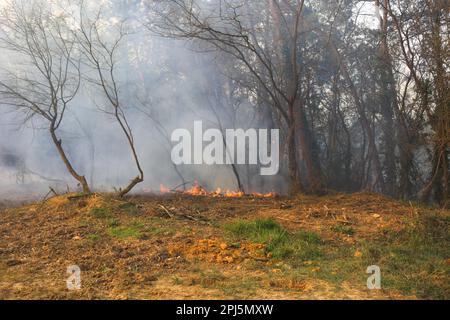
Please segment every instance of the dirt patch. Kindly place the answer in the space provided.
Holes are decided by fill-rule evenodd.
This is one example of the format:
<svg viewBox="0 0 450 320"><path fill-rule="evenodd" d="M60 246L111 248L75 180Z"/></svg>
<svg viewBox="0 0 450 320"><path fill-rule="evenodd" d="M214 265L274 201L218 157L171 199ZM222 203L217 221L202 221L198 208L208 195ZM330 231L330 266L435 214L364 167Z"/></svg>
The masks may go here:
<svg viewBox="0 0 450 320"><path fill-rule="evenodd" d="M168 251L169 255L177 257L181 256L190 261L199 261L213 263L234 264L249 260L268 261L269 257L264 253L264 244L246 243L240 243L228 244L222 239L212 239L204 239L196 240L194 244L169 244Z"/></svg>

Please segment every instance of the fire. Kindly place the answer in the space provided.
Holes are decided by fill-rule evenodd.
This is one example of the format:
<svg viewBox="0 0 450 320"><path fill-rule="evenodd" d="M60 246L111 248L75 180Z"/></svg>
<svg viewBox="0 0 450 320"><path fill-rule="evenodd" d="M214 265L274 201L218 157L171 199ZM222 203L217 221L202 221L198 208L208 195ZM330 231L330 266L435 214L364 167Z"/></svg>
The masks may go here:
<svg viewBox="0 0 450 320"><path fill-rule="evenodd" d="M277 193L273 192L268 192L270 193L264 193L266 194L260 193L252 193L252 195L256 197L267 198L272 198L277 197Z"/></svg>
<svg viewBox="0 0 450 320"><path fill-rule="evenodd" d="M170 189L169 189L163 185L161 183L160 188L160 193L164 194L165 193L169 193L171 192Z"/></svg>
<svg viewBox="0 0 450 320"><path fill-rule="evenodd" d="M232 191L228 190L222 195L225 197L243 197L245 195L244 192L240 191Z"/></svg>
<svg viewBox="0 0 450 320"><path fill-rule="evenodd" d="M223 197L228 198L239 198L243 197L247 195L259 198L272 198L277 196L276 192L264 193L254 193L246 194L242 191L223 190L220 188L218 188L214 191L208 191L204 188L197 183L199 182L195 182L193 186L189 189L182 192L181 193L186 195L195 196ZM170 193L173 191L161 184L160 187L160 193L163 194Z"/></svg>

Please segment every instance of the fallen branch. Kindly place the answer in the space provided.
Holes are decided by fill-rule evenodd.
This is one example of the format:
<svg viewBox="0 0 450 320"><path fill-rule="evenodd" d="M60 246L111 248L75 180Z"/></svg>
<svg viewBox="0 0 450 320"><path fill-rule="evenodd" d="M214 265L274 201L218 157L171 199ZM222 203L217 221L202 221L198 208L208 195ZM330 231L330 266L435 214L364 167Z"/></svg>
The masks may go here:
<svg viewBox="0 0 450 320"><path fill-rule="evenodd" d="M68 200L76 200L84 198L90 197L94 194L90 193L86 193L82 194L71 196L68 197Z"/></svg>
<svg viewBox="0 0 450 320"><path fill-rule="evenodd" d="M182 214L174 212L172 212L164 206L161 204L158 205L169 218L175 218L189 220L201 223L205 223L209 224L210 223L204 220L205 219L200 218L190 215L186 214ZM197 213L200 215L199 211L197 209Z"/></svg>
<svg viewBox="0 0 450 320"><path fill-rule="evenodd" d="M159 207L163 209L163 211L170 217L168 218L173 218L173 214L171 213L170 212L167 208L160 204Z"/></svg>

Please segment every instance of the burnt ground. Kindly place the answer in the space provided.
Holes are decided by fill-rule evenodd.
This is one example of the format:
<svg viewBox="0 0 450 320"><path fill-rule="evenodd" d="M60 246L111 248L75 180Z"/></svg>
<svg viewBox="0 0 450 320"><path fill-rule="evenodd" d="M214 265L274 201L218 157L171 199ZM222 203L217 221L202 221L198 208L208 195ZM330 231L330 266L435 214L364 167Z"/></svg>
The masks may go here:
<svg viewBox="0 0 450 320"><path fill-rule="evenodd" d="M106 195L97 194L90 196L71 194L16 208L0 209L0 299L256 299L450 299L449 279L450 257L449 235L450 211L422 207L371 194L312 196L300 196L296 198L228 198L194 197L181 195L159 196L137 196L122 200ZM366 268L372 264L381 267L382 290L368 290ZM67 268L71 265L78 265L81 270L81 290L67 290Z"/></svg>

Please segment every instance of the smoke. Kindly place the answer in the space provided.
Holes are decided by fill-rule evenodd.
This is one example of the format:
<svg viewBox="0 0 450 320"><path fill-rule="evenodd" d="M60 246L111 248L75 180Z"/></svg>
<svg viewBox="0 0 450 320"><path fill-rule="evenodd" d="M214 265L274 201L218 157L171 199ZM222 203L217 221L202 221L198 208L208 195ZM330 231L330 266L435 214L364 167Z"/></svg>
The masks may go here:
<svg viewBox="0 0 450 320"><path fill-rule="evenodd" d="M114 25L124 17L129 19L127 23L130 32L119 51L117 75L119 82L122 103L136 142L137 151L145 173L145 181L136 188L134 192L157 191L161 184L171 187L184 183L170 159L171 144L167 141L172 131L178 128L192 129L195 120L202 120L209 127L220 128L249 128L252 104L244 93L241 101L235 101L243 111L238 111L239 119L232 119L228 111L237 106L231 102L217 96L226 93L227 80L217 65L217 56L213 53L195 51L197 44L154 36L142 27L140 21L148 19L148 13L138 1L134 7L126 1L103 1L105 17L105 36L115 37ZM68 109L58 133L70 159L76 169L85 176L93 189L103 191L111 191L128 183L137 173L127 142L118 125L111 116L102 111L108 103L103 92L86 80L94 76L87 66L82 65L83 80L79 92ZM20 194L32 197L43 196L50 186L61 191L79 189L75 181L68 173L51 141L45 121L36 119L23 124L21 115L2 104L0 126L0 198L16 197ZM177 168L186 182L196 181L208 188L222 188L237 189L236 181L230 166L203 166L181 166ZM26 74L33 72L26 63L21 62L22 57L14 57L6 48L0 48L1 70ZM261 188L254 187L252 191L268 191L276 186L271 184ZM258 179L241 167L242 174L248 174L247 181ZM57 14L63 15L56 1L53 10ZM95 13L95 5L89 1L89 12ZM66 7L66 13L77 7ZM251 125L256 128L260 125L254 121ZM72 17L65 17L77 21L74 12Z"/></svg>
<svg viewBox="0 0 450 320"><path fill-rule="evenodd" d="M255 92L259 85L244 66L228 55L217 51L200 41L176 40L151 33L145 26L158 21L152 5L161 5L162 11L169 1L119 1L105 0L100 2L67 0L42 1L42 0L0 1L1 17L8 13L12 5L30 9L36 4L56 17L70 30L76 30L81 21L79 10L82 4L88 17L95 18L97 13L101 12L100 36L110 44L114 42L124 21L126 35L117 52L115 75L120 94L119 98L135 141L136 150L145 174L145 180L135 188L134 192L158 191L161 184L170 187L197 182L208 189L238 189L237 178L230 165L173 165L170 156L172 145L170 137L174 129L184 128L193 131L194 121L202 121L206 129L217 128L221 130L241 128L270 129L279 128L283 140L287 134L285 125L268 105L271 99ZM85 176L92 189L99 191L112 191L124 186L138 174L127 140L113 116L107 113L109 102L103 90L94 84L97 75L80 52L75 52L81 60L80 68L82 79L79 91L67 110L58 133L69 158L78 172ZM22 121L27 114L17 112L0 99L0 198L16 197L20 194L28 197L44 195L50 186L61 191L80 189L75 180L70 176L49 136L47 123L38 117ZM237 165L236 169L246 192L286 192L288 188L286 149L286 141L282 140L280 154L281 169L278 175L264 178L258 174L259 166ZM335 65L329 53L323 51L313 29L301 39L303 46L324 54L323 56L301 52L301 61L315 72L322 91L331 91L330 80ZM8 73L28 78L36 73L27 57L13 54L2 44L0 48L0 80L6 81ZM314 25L321 19L326 27L328 15L311 13L333 11L335 4L321 1L309 3L305 11L305 20ZM362 2L350 9L344 18L363 17L358 22L371 30L379 20L366 16L374 10L372 2ZM241 19L252 21L248 24L256 27L259 16L242 11ZM255 33L269 43L278 35L258 31ZM200 3L220 14L220 5L205 1ZM353 136L355 149L363 139L357 128ZM269 10L263 5L255 2L253 10ZM319 101L317 111L326 110L326 102ZM319 134L318 143L322 149L327 149ZM5 40L5 32L0 31L1 40ZM281 54L276 47L273 54ZM349 121L349 129L355 126ZM327 5L333 8L323 10ZM302 155L298 155L300 164Z"/></svg>

